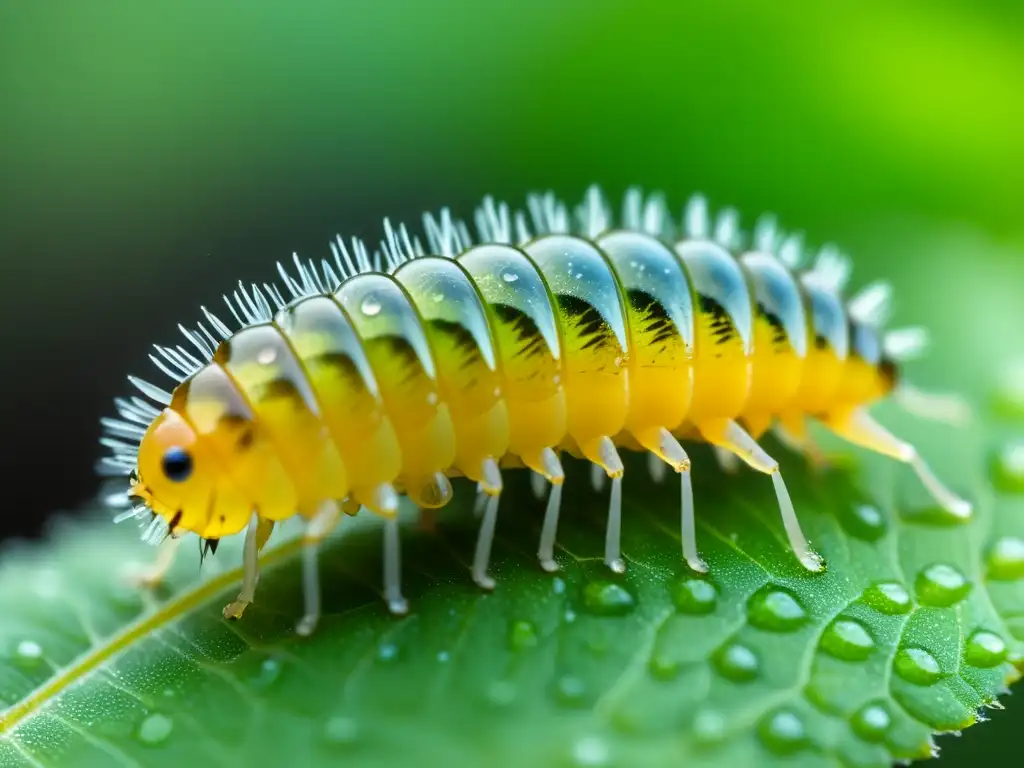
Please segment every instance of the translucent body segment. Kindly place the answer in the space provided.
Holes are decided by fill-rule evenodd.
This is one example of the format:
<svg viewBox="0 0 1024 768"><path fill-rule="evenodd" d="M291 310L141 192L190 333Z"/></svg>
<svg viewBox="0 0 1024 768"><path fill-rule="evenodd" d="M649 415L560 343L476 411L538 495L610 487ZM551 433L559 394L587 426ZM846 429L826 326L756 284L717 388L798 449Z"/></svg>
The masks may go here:
<svg viewBox="0 0 1024 768"><path fill-rule="evenodd" d="M486 245L471 248L456 259L471 277L484 302L494 340L509 424L509 451L532 469L544 474L546 470L541 452L562 443L567 431L566 397L561 381L562 361L554 310L547 287L536 267L522 252L510 246Z"/></svg>
<svg viewBox="0 0 1024 768"><path fill-rule="evenodd" d="M215 352L214 360L228 372L255 413L257 427L267 435L294 481L299 496L298 511L305 516L313 515L324 500L344 498L348 492L347 472L336 445L322 419L321 408L302 367L283 334L272 323L244 328L221 344ZM237 450L245 451L245 442L238 442Z"/></svg>
<svg viewBox="0 0 1024 768"><path fill-rule="evenodd" d="M401 454L395 430L386 412L375 377L351 322L339 304L331 296L316 296L301 301L279 312L275 320L295 351L320 404L322 418L339 450L348 473L352 496L376 513L386 512L375 497L375 491L381 485L393 482L401 473Z"/></svg>
<svg viewBox="0 0 1024 768"><path fill-rule="evenodd" d="M804 279L800 282L809 308L813 342L808 351L800 387L795 402L799 410L807 414L815 415L827 412L833 404L842 379L849 348L849 340L846 314L838 296Z"/></svg>
<svg viewBox="0 0 1024 768"><path fill-rule="evenodd" d="M674 247L689 273L697 299L696 330L696 354L694 366L694 393L690 408L689 421L698 424L707 419L733 419L742 412L750 390L752 361L754 347L752 298L745 276L736 260L720 246L707 241L681 241Z"/></svg>
<svg viewBox="0 0 1024 768"><path fill-rule="evenodd" d="M660 428L674 429L682 423L688 413L693 387L693 359L695 330L694 299L689 280L679 260L668 247L650 236L633 232L611 232L595 241L611 264L625 300L630 349L629 362L629 406L626 427L642 446L662 456Z"/></svg>
<svg viewBox="0 0 1024 768"><path fill-rule="evenodd" d="M833 398L835 406L841 408L869 403L884 396L891 387L891 381L884 370L882 345L878 330L868 325L849 319L847 323L847 329L849 341L849 351L838 388Z"/></svg>
<svg viewBox="0 0 1024 768"><path fill-rule="evenodd" d="M188 420L237 488L249 501L243 518L228 526L239 530L247 524L254 508L262 516L276 521L294 515L298 509L299 496L294 482L266 433L257 422L255 414L225 370L215 363L205 367L175 390L171 406Z"/></svg>
<svg viewBox="0 0 1024 768"><path fill-rule="evenodd" d="M601 457L599 442L602 437L615 435L624 427L628 411L627 332L622 299L615 278L607 261L592 243L571 236L551 235L533 241L523 248L537 265L553 295L561 334L569 436L574 444L565 445L610 471Z"/></svg>
<svg viewBox="0 0 1024 768"><path fill-rule="evenodd" d="M455 460L454 430L447 406L440 400L435 367L420 320L403 289L388 275L366 273L347 279L334 294L350 318L366 353L398 437L402 456L401 484L405 492L420 506L438 506L438 501L431 492L436 474L449 468Z"/></svg>
<svg viewBox="0 0 1024 768"><path fill-rule="evenodd" d="M747 273L753 292L755 310L754 327L754 361L751 388L742 416L755 438L769 427L772 417L793 403L800 386L810 333L803 297L794 277L776 257L768 253L752 252L741 256L740 263Z"/></svg>
<svg viewBox="0 0 1024 768"><path fill-rule="evenodd" d="M447 403L455 431L456 443L456 467L470 479L492 486L491 479L483 477L483 464L489 458L499 458L508 451L509 438L508 413L501 395L501 382L497 367L495 350L482 301L464 269L455 260L439 257L427 257L409 260L394 273L394 278L405 288L420 316L436 364L441 397Z"/></svg>

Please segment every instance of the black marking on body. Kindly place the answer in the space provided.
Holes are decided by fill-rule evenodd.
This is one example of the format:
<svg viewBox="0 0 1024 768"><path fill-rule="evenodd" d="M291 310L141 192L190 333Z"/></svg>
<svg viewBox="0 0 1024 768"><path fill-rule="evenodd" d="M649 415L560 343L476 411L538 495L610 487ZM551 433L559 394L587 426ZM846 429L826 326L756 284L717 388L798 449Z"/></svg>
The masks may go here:
<svg viewBox="0 0 1024 768"><path fill-rule="evenodd" d="M680 337L679 331L663 303L652 295L640 289L632 289L627 292L627 297L631 307L643 317L643 326L639 329L647 344L664 346Z"/></svg>
<svg viewBox="0 0 1024 768"><path fill-rule="evenodd" d="M771 311L761 302L757 302L757 309L758 317L762 318L771 326L772 332L772 343L777 347L784 348L789 346L789 338L783 322L777 314Z"/></svg>
<svg viewBox="0 0 1024 768"><path fill-rule="evenodd" d="M712 336L716 344L721 345L725 344L737 337L738 333L728 312L717 300L705 294L697 294L701 313L709 318L709 324Z"/></svg>
<svg viewBox="0 0 1024 768"><path fill-rule="evenodd" d="M346 380L351 384L357 385L357 389L366 389L361 373L353 358L347 353L335 351L319 353L302 361L313 379L317 378L314 372L327 371L333 372L337 376Z"/></svg>
<svg viewBox="0 0 1024 768"><path fill-rule="evenodd" d="M590 303L576 296L568 294L557 294L556 298L558 305L565 313L572 328L572 335L578 337L581 350L608 347L613 345L614 334L609 324L597 309Z"/></svg>
<svg viewBox="0 0 1024 768"><path fill-rule="evenodd" d="M450 338L456 351L461 354L462 361L459 367L463 369L471 366L481 361L483 357L476 338L466 326L461 323L441 318L436 318L428 322L430 327L439 333Z"/></svg>
<svg viewBox="0 0 1024 768"><path fill-rule="evenodd" d="M514 334L517 345L515 357L528 358L544 354L547 350L547 345L538 325L534 319L517 307L502 303L492 303L490 306L504 327L510 327Z"/></svg>
<svg viewBox="0 0 1024 768"><path fill-rule="evenodd" d="M388 350L388 356L397 359L405 373L399 384L406 385L421 376L427 375L424 364L415 348L405 336L394 334L381 335L372 341L376 344L381 344L386 346Z"/></svg>

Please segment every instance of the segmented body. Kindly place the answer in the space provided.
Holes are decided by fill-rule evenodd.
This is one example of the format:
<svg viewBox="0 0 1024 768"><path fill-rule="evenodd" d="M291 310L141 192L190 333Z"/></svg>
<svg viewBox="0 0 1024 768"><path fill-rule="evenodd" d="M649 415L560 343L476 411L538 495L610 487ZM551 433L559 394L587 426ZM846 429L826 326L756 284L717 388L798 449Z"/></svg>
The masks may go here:
<svg viewBox="0 0 1024 768"><path fill-rule="evenodd" d="M496 502L502 487L500 467L526 466L558 486L563 477L558 454L564 451L593 462L618 484L624 470L615 447L649 451L677 471L688 474L690 463L676 438L707 440L772 475L779 466L752 441L778 422L801 440L804 417L813 416L840 430L865 405L885 395L893 386L893 367L884 352L880 291L876 285L850 307L840 296L846 264L829 250L810 269L796 269L796 240L785 241L769 225L760 225L750 246L743 249L733 213L725 211L713 225L700 201L692 203L678 235L660 198L628 193L621 222L614 226L607 204L593 189L571 225L568 211L551 197L531 198L531 217L488 202L477 213L478 244L472 244L466 227L447 216L427 219L428 248L391 226L374 263L360 242L334 244L334 265L296 262L297 276L280 269L285 287L241 288L228 303L242 328L235 331L207 312L213 331L185 332L201 355L160 347L155 362L179 381L160 415L141 402L119 401L124 422L107 422L115 454L108 466L134 471L135 494L168 522L170 532L192 531L211 541L240 531L253 521L277 521L299 514L314 521L326 505L341 499L390 518L402 492L422 508L440 507L452 496L448 477L465 475ZM150 482L159 470L121 440L161 432L188 434L189 459L204 465L206 480L195 477L162 495ZM817 564L797 529L790 537L808 568ZM617 485L613 489L614 542L605 556L617 568ZM890 358L915 346L904 334L902 344L890 343ZM694 568L702 566L694 546L686 558ZM162 392L147 384L149 396L163 400ZM485 582L486 554L477 581Z"/></svg>

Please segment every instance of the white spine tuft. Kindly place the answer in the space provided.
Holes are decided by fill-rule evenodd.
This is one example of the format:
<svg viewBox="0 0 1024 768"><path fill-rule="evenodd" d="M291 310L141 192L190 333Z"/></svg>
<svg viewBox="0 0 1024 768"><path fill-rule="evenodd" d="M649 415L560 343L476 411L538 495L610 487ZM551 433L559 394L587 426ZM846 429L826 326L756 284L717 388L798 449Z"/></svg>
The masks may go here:
<svg viewBox="0 0 1024 768"><path fill-rule="evenodd" d="M877 281L861 289L850 301L848 305L848 311L853 320L875 327L882 327L887 323L891 315L892 287L890 283L883 281Z"/></svg>
<svg viewBox="0 0 1024 768"><path fill-rule="evenodd" d="M919 358L926 352L930 342L929 334L924 327L908 327L888 331L883 338L883 348L886 355L896 361L904 361Z"/></svg>
<svg viewBox="0 0 1024 768"><path fill-rule="evenodd" d="M692 239L708 239L711 235L711 224L707 201L703 195L697 194L690 198L685 208L683 220L683 230L686 236Z"/></svg>

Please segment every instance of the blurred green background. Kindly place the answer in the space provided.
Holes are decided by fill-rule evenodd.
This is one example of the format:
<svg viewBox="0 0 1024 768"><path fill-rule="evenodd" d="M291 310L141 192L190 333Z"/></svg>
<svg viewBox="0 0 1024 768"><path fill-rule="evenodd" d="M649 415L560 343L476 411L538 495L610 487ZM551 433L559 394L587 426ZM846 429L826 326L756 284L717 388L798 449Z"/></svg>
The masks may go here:
<svg viewBox="0 0 1024 768"><path fill-rule="evenodd" d="M422 211L448 205L465 214L485 192L520 201L525 191L549 187L574 198L593 180L617 195L630 183L664 189L677 206L695 189L752 217L767 208L814 241L834 239L857 255L859 276L890 275L901 290L928 290L928 260L884 248L890 228L987 244L963 254L1024 289L1024 5L1018 1L702 2L579 0L353 0L342 2L69 1L11 2L0 3L0 252L4 353L0 358L8 498L0 518L0 534L34 534L51 509L77 504L94 492L95 423L129 371L147 372L146 345L172 340L176 323L191 321L237 279L270 279L274 260L297 252L319 258L335 231L377 239L381 215L416 222ZM1013 724L1024 712L1019 706L961 739L942 739L945 766L1016 753ZM1007 332L1007 348L1020 352L1021 340Z"/></svg>

